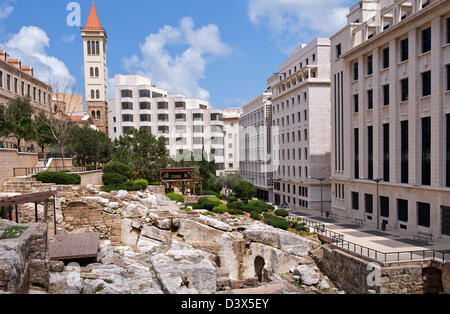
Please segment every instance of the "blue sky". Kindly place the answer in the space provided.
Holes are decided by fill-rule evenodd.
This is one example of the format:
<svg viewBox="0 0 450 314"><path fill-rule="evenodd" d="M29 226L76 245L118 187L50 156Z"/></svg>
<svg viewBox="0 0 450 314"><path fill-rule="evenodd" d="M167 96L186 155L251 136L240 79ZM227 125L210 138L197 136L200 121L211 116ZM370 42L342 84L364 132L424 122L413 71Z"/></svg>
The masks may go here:
<svg viewBox="0 0 450 314"><path fill-rule="evenodd" d="M290 50L319 36L329 36L338 30L345 22L345 15L353 1L341 0L175 0L156 1L135 0L96 0L96 5L102 25L108 32L107 60L110 79L116 74L140 73L151 76L153 83L172 92L179 92L188 96L208 98L212 105L219 108L241 106L265 90L267 79L288 56ZM66 22L67 15L66 6L72 1L58 0L0 0L0 48L9 51L12 58L20 57L25 65L33 65L37 76L44 80L51 74L62 78L75 80L78 93L84 94L83 61L82 44L79 27L69 27ZM91 0L81 0L81 25L85 24L91 5Z"/></svg>

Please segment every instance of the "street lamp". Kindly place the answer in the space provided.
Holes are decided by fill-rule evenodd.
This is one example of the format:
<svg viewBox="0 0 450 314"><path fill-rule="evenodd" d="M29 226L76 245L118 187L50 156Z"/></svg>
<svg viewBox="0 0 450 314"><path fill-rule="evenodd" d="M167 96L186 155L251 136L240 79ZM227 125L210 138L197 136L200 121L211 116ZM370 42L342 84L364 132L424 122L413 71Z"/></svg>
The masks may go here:
<svg viewBox="0 0 450 314"><path fill-rule="evenodd" d="M321 217L323 217L323 180L324 182L325 178L319 178L309 177L310 181L312 178L312 180L316 180L320 181L321 191Z"/></svg>
<svg viewBox="0 0 450 314"><path fill-rule="evenodd" d="M379 195L379 183L383 181L384 180L379 178L373 179L367 179L362 177L359 179L365 180L372 181L376 183L377 185L377 230L379 230L380 216L380 212Z"/></svg>

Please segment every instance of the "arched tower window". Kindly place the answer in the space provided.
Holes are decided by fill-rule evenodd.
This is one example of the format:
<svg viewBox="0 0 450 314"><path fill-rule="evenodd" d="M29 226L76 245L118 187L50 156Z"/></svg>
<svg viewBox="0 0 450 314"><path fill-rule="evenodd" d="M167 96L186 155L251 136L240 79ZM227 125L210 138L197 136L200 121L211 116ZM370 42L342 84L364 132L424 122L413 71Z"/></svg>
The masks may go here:
<svg viewBox="0 0 450 314"><path fill-rule="evenodd" d="M91 99L94 99L95 98L95 94L94 90L91 90Z"/></svg>
<svg viewBox="0 0 450 314"><path fill-rule="evenodd" d="M94 70L92 66L90 69L90 76L93 77L94 75Z"/></svg>
<svg viewBox="0 0 450 314"><path fill-rule="evenodd" d="M98 89L96 92L96 99L100 99L100 92Z"/></svg>
<svg viewBox="0 0 450 314"><path fill-rule="evenodd" d="M99 41L96 41L96 54L99 55L100 53L99 45Z"/></svg>
<svg viewBox="0 0 450 314"><path fill-rule="evenodd" d="M99 77L99 70L97 66L95 69L95 76L98 77Z"/></svg>
<svg viewBox="0 0 450 314"><path fill-rule="evenodd" d="M96 115L95 117L95 111L92 111L91 114L92 119L95 119Z"/></svg>
<svg viewBox="0 0 450 314"><path fill-rule="evenodd" d="M100 111L97 111L97 120L100 120L101 119L101 115Z"/></svg>
<svg viewBox="0 0 450 314"><path fill-rule="evenodd" d="M95 43L96 42L92 41L92 55L95 55L96 54L95 49Z"/></svg>
<svg viewBox="0 0 450 314"><path fill-rule="evenodd" d="M89 56L91 53L91 42L89 41L87 41L87 52Z"/></svg>

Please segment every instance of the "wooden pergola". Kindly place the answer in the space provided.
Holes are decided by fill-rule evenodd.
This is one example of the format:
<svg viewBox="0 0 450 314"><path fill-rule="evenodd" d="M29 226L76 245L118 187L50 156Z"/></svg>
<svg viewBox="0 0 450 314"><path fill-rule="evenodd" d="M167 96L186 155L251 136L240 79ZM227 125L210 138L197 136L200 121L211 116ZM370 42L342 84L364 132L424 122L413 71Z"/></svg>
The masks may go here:
<svg viewBox="0 0 450 314"><path fill-rule="evenodd" d="M38 211L38 204L43 203L44 207L44 218L46 221L47 217L48 204L52 198L54 215L55 234L56 232L56 197L57 191L46 191L37 193L1 198L0 199L1 218L10 220L19 223L18 206L19 205L30 203L34 203L35 207L35 222L39 222ZM13 218L13 208L15 209L15 214Z"/></svg>
<svg viewBox="0 0 450 314"><path fill-rule="evenodd" d="M172 188L174 186L179 186L181 189L183 195L185 195L187 186L188 188L189 186L191 195L195 195L199 188L200 190L200 194L203 193L203 179L201 178L195 177L195 169L190 167L185 167L183 168L172 168L160 169L160 182L167 184L168 188Z"/></svg>

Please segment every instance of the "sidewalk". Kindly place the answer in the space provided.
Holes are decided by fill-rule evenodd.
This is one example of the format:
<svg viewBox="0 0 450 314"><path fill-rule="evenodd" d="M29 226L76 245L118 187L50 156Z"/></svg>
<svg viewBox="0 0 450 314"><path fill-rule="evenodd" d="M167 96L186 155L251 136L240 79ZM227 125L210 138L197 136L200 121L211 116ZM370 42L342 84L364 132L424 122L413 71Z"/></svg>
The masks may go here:
<svg viewBox="0 0 450 314"><path fill-rule="evenodd" d="M325 217L321 217L320 211L304 210L290 210L291 216L297 216L324 224L326 229L343 235L343 239L345 240L382 253L393 253L414 251L433 250L443 253L450 252L450 241L439 239L433 240L433 243L427 244L414 240L412 235L406 232L390 228L385 231L378 231L375 226L367 225L360 227L353 225L351 220L339 217L335 220L331 221Z"/></svg>

